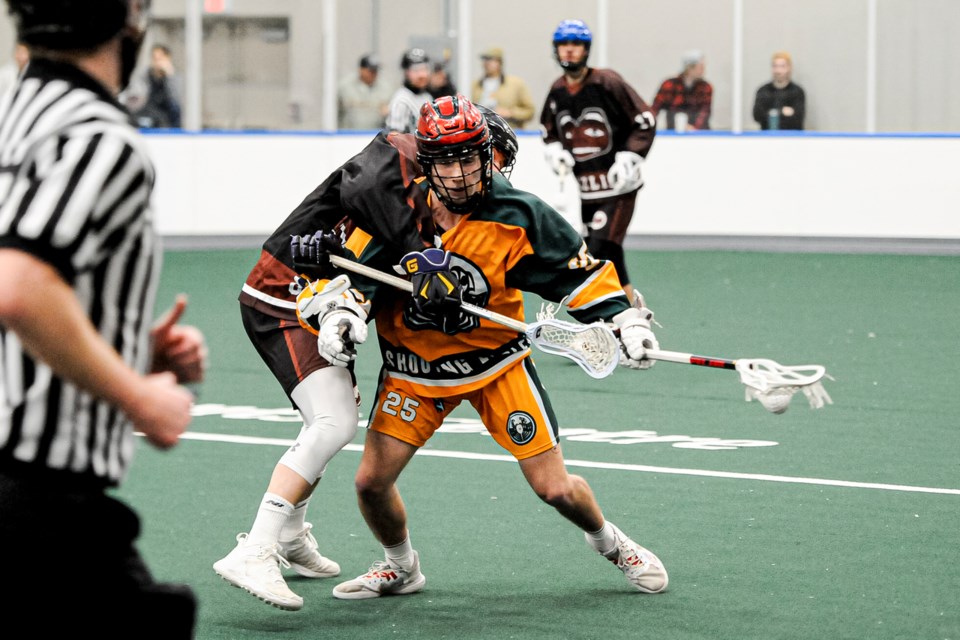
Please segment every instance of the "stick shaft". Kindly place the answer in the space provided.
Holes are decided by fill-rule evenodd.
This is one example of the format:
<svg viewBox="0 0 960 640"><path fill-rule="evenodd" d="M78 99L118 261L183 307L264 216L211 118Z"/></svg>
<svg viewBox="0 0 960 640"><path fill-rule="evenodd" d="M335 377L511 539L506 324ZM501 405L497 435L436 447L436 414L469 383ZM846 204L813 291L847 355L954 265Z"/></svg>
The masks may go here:
<svg viewBox="0 0 960 640"><path fill-rule="evenodd" d="M691 365L734 370L736 366L736 361L727 359L703 356L686 353L662 350L655 350L649 349L646 356L653 360L659 360ZM413 288L409 281L336 255L330 255L330 260L332 264L345 270L353 272L390 285L403 291L412 292ZM469 313L513 329L521 333L527 333L529 327L524 323L481 307L466 303L461 303L462 308Z"/></svg>
<svg viewBox="0 0 960 640"><path fill-rule="evenodd" d="M698 366L735 370L737 361L733 360L671 351L647 349L647 358L654 360L659 360L683 364L688 364Z"/></svg>
<svg viewBox="0 0 960 640"><path fill-rule="evenodd" d="M384 283L407 292L412 292L413 288L410 281L398 277L336 255L330 255L330 262L334 265L348 271L356 273ZM461 301L461 309L476 316L481 317L515 330L520 333L526 334L529 328L525 323L484 308Z"/></svg>

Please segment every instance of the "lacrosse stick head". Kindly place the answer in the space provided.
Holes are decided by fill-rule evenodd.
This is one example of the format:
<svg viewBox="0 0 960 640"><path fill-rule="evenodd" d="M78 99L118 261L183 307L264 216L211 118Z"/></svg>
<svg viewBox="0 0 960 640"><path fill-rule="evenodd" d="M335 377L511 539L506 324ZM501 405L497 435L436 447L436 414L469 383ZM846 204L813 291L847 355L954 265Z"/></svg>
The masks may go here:
<svg viewBox="0 0 960 640"><path fill-rule="evenodd" d="M821 408L827 404L832 404L832 400L822 384L823 377L832 379L821 365L807 365L785 366L768 359L741 359L736 361L736 369L745 388L745 399L749 401L756 400L769 411L776 414L781 414L786 411L794 394L801 390L807 398L811 408Z"/></svg>
<svg viewBox="0 0 960 640"><path fill-rule="evenodd" d="M546 318L529 325L527 336L538 348L548 353L565 357L574 361L590 376L597 379L605 378L612 373L619 363L620 351L620 344L613 332L606 324L600 322L584 325L551 318Z"/></svg>

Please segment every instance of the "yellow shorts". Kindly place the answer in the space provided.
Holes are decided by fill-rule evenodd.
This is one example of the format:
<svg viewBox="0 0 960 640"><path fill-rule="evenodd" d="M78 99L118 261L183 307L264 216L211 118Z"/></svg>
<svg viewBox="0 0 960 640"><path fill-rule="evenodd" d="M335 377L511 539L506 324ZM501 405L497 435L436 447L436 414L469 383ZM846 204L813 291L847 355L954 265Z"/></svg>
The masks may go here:
<svg viewBox="0 0 960 640"><path fill-rule="evenodd" d="M392 436L417 447L422 447L441 425L446 417L465 399L475 408L487 430L498 444L519 460L531 457L557 446L559 428L548 397L540 382L531 358L525 358L478 389L459 395L434 398L415 393L401 381L387 376L381 379L369 426L372 430Z"/></svg>

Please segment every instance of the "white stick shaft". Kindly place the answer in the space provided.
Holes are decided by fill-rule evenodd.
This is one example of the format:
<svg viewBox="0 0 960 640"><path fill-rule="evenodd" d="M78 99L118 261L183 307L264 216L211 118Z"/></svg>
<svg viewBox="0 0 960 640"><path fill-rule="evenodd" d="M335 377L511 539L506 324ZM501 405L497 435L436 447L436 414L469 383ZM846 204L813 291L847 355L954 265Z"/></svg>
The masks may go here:
<svg viewBox="0 0 960 640"><path fill-rule="evenodd" d="M393 275L350 260L340 256L330 255L330 262L334 265L341 268L390 285L403 291L413 292L412 282ZM469 303L461 302L461 308L469 313L515 330L520 333L527 333L528 327L525 323L503 315Z"/></svg>
<svg viewBox="0 0 960 640"><path fill-rule="evenodd" d="M649 359L661 361L666 361L683 364L689 364L691 358L693 354L678 352L662 350L647 349L646 354Z"/></svg>

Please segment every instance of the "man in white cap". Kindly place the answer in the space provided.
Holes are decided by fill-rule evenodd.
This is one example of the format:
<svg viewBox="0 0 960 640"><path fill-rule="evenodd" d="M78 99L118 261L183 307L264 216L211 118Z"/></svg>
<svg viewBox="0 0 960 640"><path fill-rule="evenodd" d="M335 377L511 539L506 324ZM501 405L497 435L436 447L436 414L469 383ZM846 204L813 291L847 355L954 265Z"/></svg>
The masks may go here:
<svg viewBox="0 0 960 640"><path fill-rule="evenodd" d="M666 79L661 85L653 102L652 109L658 116L661 110L666 110L667 128L674 129L706 130L710 128L709 118L711 113L712 97L712 85L704 80L705 67L704 62L704 54L698 50L689 50L682 55L682 70L679 76ZM678 124L677 114L684 114L679 120L686 117L686 125Z"/></svg>

